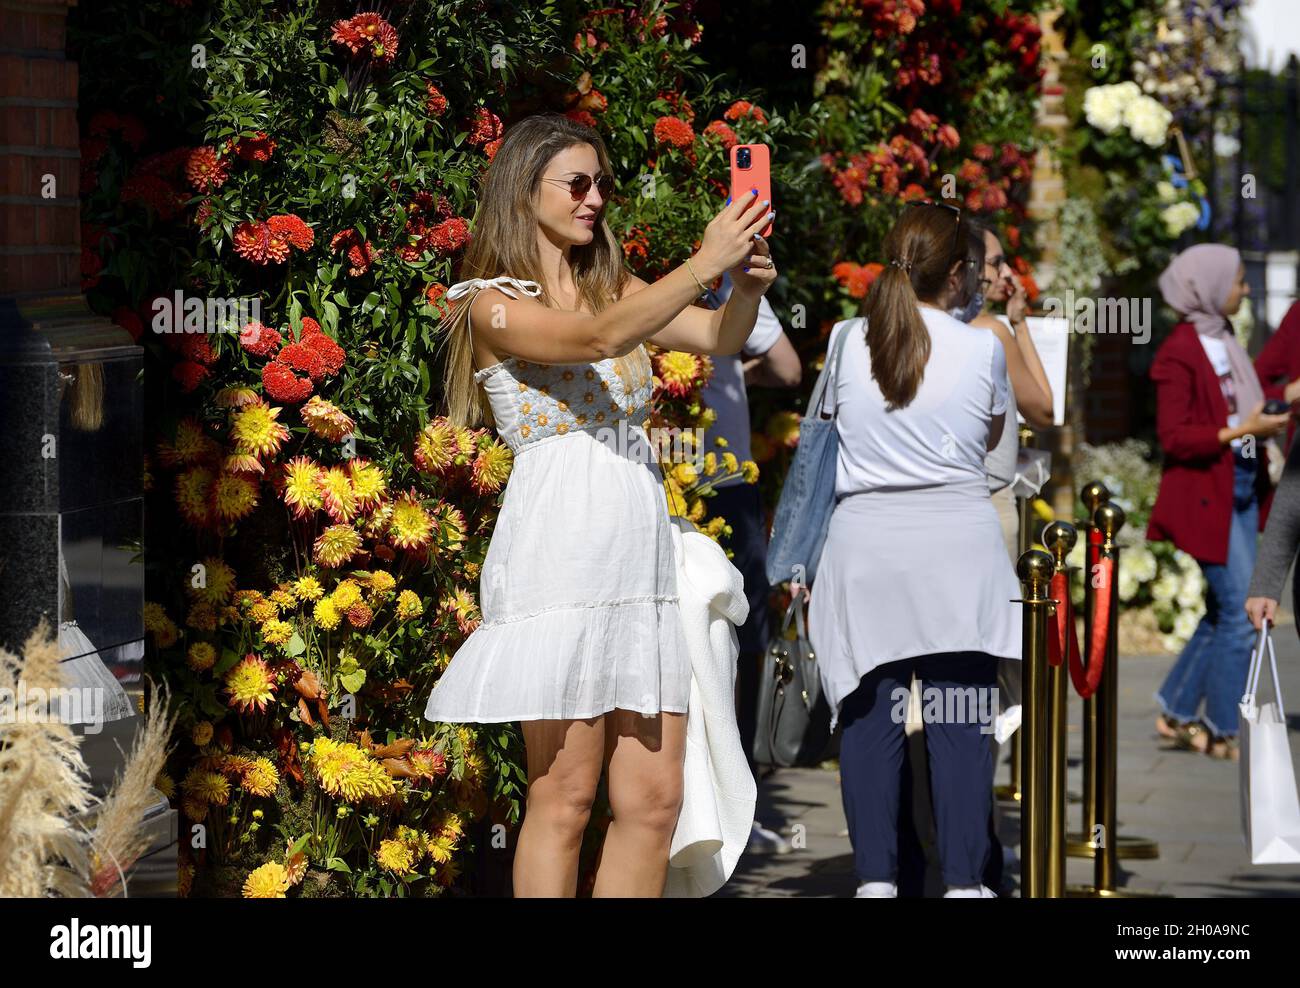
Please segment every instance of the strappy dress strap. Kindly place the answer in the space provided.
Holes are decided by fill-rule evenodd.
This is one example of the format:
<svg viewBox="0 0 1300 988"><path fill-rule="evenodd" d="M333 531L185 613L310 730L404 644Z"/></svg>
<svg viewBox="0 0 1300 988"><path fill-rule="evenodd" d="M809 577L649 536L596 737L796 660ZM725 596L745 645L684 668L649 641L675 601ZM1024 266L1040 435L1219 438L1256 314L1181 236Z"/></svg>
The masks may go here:
<svg viewBox="0 0 1300 988"><path fill-rule="evenodd" d="M519 298L517 292L529 297L536 298L542 294L542 286L533 281L504 276L489 279L476 278L458 282L450 287L445 296L447 301L454 302L474 292L487 288L495 288L511 298ZM471 313L466 311L466 324L470 339L471 355L473 350Z"/></svg>

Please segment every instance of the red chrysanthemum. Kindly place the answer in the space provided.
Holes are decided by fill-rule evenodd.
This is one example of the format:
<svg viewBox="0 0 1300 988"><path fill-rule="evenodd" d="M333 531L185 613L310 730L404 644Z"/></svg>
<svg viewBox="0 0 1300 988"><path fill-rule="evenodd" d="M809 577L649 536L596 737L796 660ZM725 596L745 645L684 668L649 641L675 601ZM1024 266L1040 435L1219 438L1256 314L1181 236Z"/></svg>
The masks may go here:
<svg viewBox="0 0 1300 988"><path fill-rule="evenodd" d="M937 131L936 138L939 144L945 148L951 150L955 150L960 144L960 136L956 128L949 124L942 124Z"/></svg>
<svg viewBox="0 0 1300 988"><path fill-rule="evenodd" d="M331 250L335 252L344 251L349 261L349 274L355 277L366 273L380 254L371 242L363 239L355 229L349 228L334 235L330 244Z"/></svg>
<svg viewBox="0 0 1300 988"><path fill-rule="evenodd" d="M565 112L565 116L574 121L589 127L594 128L598 125L596 119L589 111L582 109L572 109Z"/></svg>
<svg viewBox="0 0 1300 988"><path fill-rule="evenodd" d="M396 58L399 41L399 37L395 29L376 12L359 13L350 19L334 22L331 40L344 46L354 55L368 54L375 60L390 66Z"/></svg>
<svg viewBox="0 0 1300 988"><path fill-rule="evenodd" d="M447 110L449 105L447 99L431 81L427 86L426 112L432 117L437 118L442 116Z"/></svg>
<svg viewBox="0 0 1300 988"><path fill-rule="evenodd" d="M281 335L277 330L267 327L258 321L253 321L242 327L240 335L240 343L247 352L259 357L267 357L278 349L283 341Z"/></svg>
<svg viewBox="0 0 1300 988"><path fill-rule="evenodd" d="M229 174L229 160L219 156L216 150L208 146L201 146L189 152L185 165L185 176L190 185L199 192L207 193L219 188L225 183Z"/></svg>
<svg viewBox="0 0 1300 988"><path fill-rule="evenodd" d="M307 374L313 382L318 382L324 378L326 374L325 365L320 355L315 349L303 342L287 342L281 349L277 356L276 361L287 365L297 371Z"/></svg>
<svg viewBox="0 0 1300 988"><path fill-rule="evenodd" d="M735 121L745 118L753 119L762 126L768 122L763 110L756 105L744 100L737 100L724 113L724 119Z"/></svg>
<svg viewBox="0 0 1300 988"><path fill-rule="evenodd" d="M679 148L689 148L694 141L694 132L690 125L679 118L670 116L659 117L654 126L654 136L657 142Z"/></svg>
<svg viewBox="0 0 1300 988"><path fill-rule="evenodd" d="M269 217L267 223L273 234L284 239L294 248L305 251L311 248L314 242L314 233L311 227L299 217L293 214L283 214Z"/></svg>
<svg viewBox="0 0 1300 988"><path fill-rule="evenodd" d="M729 149L738 143L738 138L731 126L720 120L715 120L706 126L702 134L707 138L713 138L718 139L724 149Z"/></svg>
<svg viewBox="0 0 1300 988"><path fill-rule="evenodd" d="M172 376L180 385L183 392L188 393L193 391L209 374L207 367L194 361L186 360L175 365L172 370Z"/></svg>
<svg viewBox="0 0 1300 988"><path fill-rule="evenodd" d="M428 287L426 291L426 298L428 302L438 313L440 318L445 317L450 308L450 304L443 301L449 287L437 282Z"/></svg>
<svg viewBox="0 0 1300 988"><path fill-rule="evenodd" d="M485 144L483 149L487 159L490 163L493 160L502 143L502 139L498 138Z"/></svg>
<svg viewBox="0 0 1300 988"><path fill-rule="evenodd" d="M239 139L235 147L235 153L241 158L248 161L261 162L269 161L277 145L276 141L268 136L265 132L259 131L251 137Z"/></svg>
<svg viewBox="0 0 1300 988"><path fill-rule="evenodd" d="M234 251L246 260L256 264L283 263L289 255L290 247L288 240L274 233L268 224L262 222L246 221L236 227L233 234Z"/></svg>
<svg viewBox="0 0 1300 988"><path fill-rule="evenodd" d="M450 255L462 249L469 242L469 224L463 217L453 217L434 226L428 230L423 239L422 246L440 255Z"/></svg>
<svg viewBox="0 0 1300 988"><path fill-rule="evenodd" d="M478 107L476 111L469 130L467 141L472 145L481 146L502 137L503 126L499 117L485 107Z"/></svg>
<svg viewBox="0 0 1300 988"><path fill-rule="evenodd" d="M274 400L288 404L302 402L312 394L313 386L310 377L297 377L290 366L277 360L268 362L263 368L262 375L263 385L266 391Z"/></svg>
<svg viewBox="0 0 1300 988"><path fill-rule="evenodd" d="M313 351L321 361L325 376L332 376L340 371L346 360L346 352L338 343L322 331L315 321L305 317L299 343Z"/></svg>

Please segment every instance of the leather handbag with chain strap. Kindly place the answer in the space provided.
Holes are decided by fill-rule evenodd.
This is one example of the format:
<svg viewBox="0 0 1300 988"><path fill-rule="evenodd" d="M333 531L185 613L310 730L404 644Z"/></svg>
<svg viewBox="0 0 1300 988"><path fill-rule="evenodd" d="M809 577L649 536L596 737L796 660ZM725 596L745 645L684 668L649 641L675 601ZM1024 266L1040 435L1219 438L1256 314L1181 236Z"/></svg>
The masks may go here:
<svg viewBox="0 0 1300 988"><path fill-rule="evenodd" d="M765 654L753 755L756 763L785 767L814 765L836 754L830 730L830 709L823 693L815 656L806 632L803 590L795 586L780 628Z"/></svg>

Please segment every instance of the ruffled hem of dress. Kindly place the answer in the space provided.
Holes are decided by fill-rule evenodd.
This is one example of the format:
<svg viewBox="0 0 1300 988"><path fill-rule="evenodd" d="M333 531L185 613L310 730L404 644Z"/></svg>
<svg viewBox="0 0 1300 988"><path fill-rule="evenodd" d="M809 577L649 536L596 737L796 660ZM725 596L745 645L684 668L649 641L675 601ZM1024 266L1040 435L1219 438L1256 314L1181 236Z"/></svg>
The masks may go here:
<svg viewBox="0 0 1300 988"><path fill-rule="evenodd" d="M648 716L660 713L687 713L691 675L689 654L675 595L649 595L612 601L558 605L480 625L460 647L430 694L423 718L440 723L497 723L532 720L585 720L621 709Z"/></svg>

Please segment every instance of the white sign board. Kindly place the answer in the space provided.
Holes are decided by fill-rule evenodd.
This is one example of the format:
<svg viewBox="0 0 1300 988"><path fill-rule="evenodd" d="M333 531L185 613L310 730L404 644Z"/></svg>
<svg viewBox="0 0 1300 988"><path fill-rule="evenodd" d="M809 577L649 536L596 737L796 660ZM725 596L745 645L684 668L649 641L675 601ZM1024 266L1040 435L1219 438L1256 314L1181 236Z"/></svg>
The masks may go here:
<svg viewBox="0 0 1300 988"><path fill-rule="evenodd" d="M1057 426L1065 425L1065 398L1066 394L1069 340L1069 320L1064 317L1045 317L1029 316L1027 320L1031 339L1040 358L1053 395L1053 423ZM1000 320L1010 328L1010 321L1004 316L998 316ZM1018 413L1018 419L1022 424L1024 420Z"/></svg>

